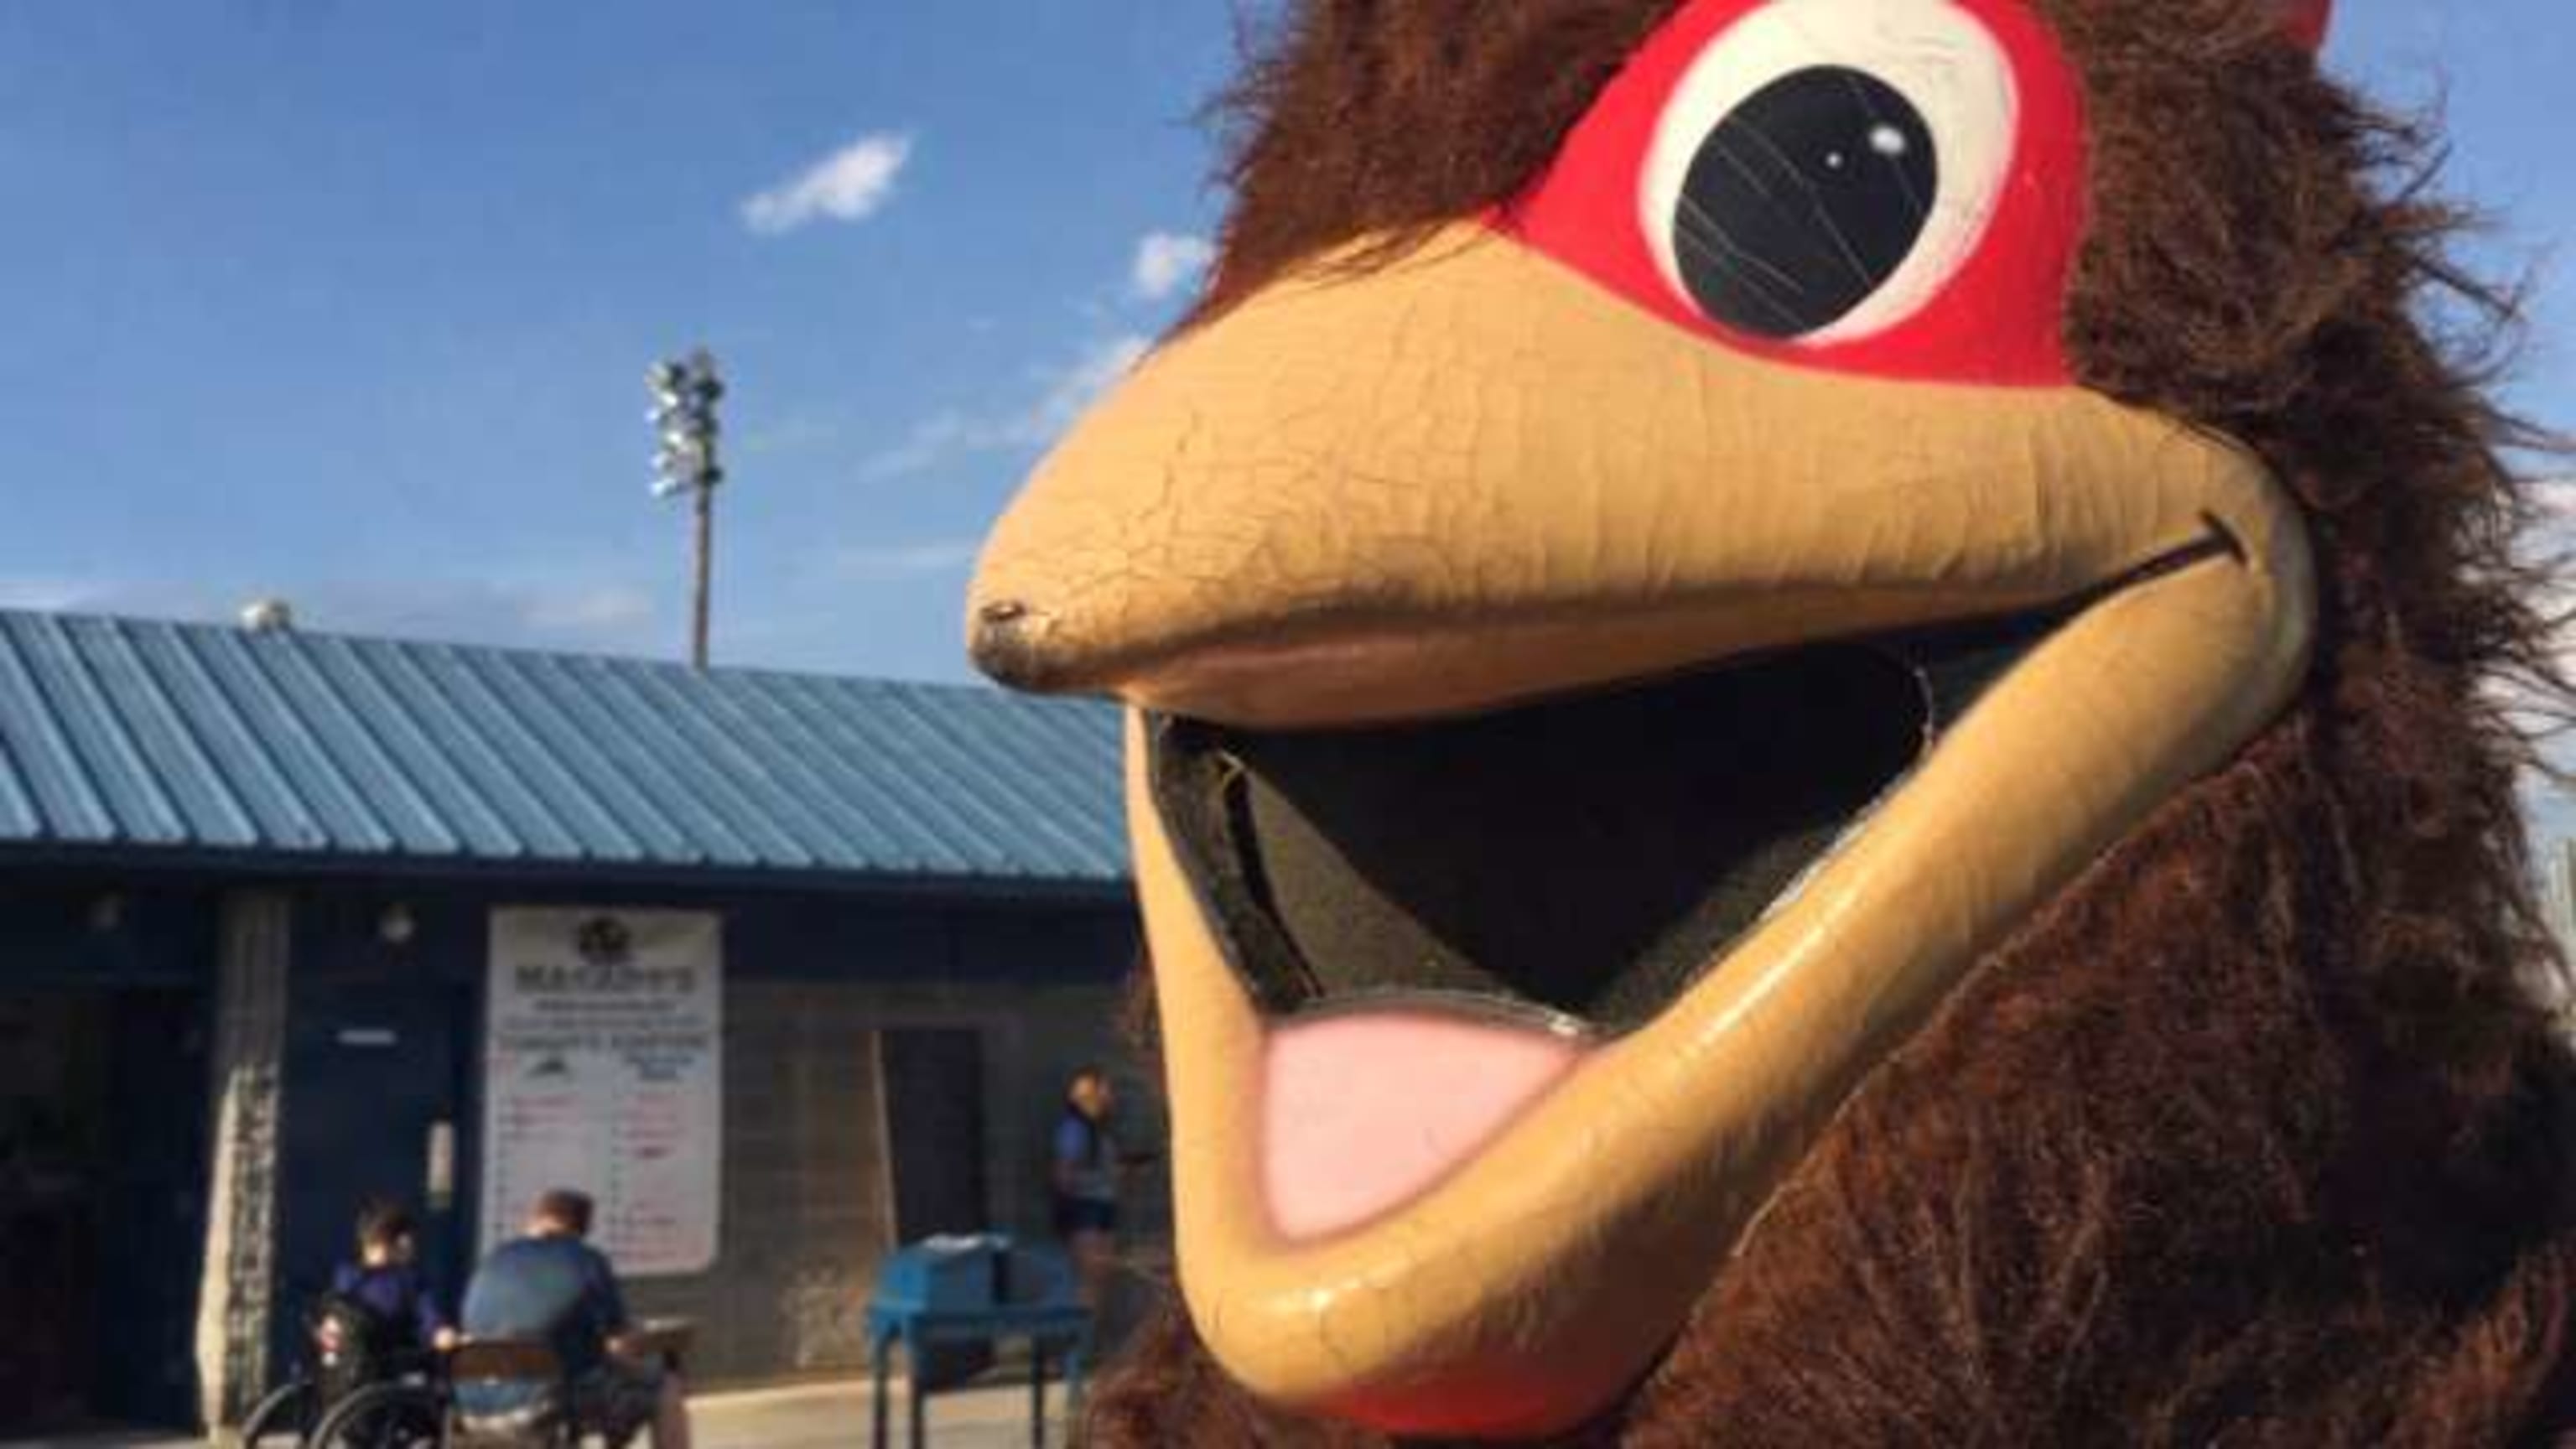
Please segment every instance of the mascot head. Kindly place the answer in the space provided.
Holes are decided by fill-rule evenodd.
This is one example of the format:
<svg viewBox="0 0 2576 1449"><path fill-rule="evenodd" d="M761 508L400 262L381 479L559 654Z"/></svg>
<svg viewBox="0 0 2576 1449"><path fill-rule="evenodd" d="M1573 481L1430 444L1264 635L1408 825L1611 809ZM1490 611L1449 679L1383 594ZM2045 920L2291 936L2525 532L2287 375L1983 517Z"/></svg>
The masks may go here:
<svg viewBox="0 0 2576 1449"><path fill-rule="evenodd" d="M2123 881L2117 862L2271 733L2369 712L2388 658L2427 659L2410 741L2451 739L2470 766L2467 874L2515 849L2488 817L2501 772L2471 681L2529 632L2505 586L2471 581L2513 501L2487 450L2456 387L2405 320L2420 236L2364 184L2375 133L2315 72L2325 0L1536 0L1508 5L1310 0L1247 84L1234 217L1204 306L1060 445L991 537L969 607L974 658L1015 688L1109 694L1130 705L1129 805L1171 1103L1180 1277L1192 1326L1217 1366L1260 1404L1394 1433L1538 1437L1599 1419L1644 1381L1867 1093L2016 941ZM2463 948L2522 962L2509 920ZM2129 970L2153 945L2135 931L2100 946ZM2011 1091L1944 1087L2009 1119ZM2240 901L2192 920L2252 919Z"/></svg>

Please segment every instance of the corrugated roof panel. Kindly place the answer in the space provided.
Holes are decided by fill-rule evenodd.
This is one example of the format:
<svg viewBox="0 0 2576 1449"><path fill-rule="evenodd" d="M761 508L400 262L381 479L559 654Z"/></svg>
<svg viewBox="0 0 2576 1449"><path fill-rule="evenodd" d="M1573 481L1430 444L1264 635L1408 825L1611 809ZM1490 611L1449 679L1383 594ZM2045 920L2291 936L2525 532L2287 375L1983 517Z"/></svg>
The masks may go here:
<svg viewBox="0 0 2576 1449"><path fill-rule="evenodd" d="M994 739L1015 767L998 773L1016 809L1046 809L1052 825L1069 840L1067 862L1104 856L1125 862L1127 849L1122 712L1108 705L1088 706L1081 731L1063 731L1054 701L1004 693L991 699L992 716L969 727L965 713L947 714L954 736ZM921 708L960 712L981 700L973 692L941 691L915 697Z"/></svg>
<svg viewBox="0 0 2576 1449"><path fill-rule="evenodd" d="M644 860L697 865L709 859L706 850L696 845L645 796L576 724L520 673L513 656L496 651L459 651L459 655L548 756L558 762L642 849Z"/></svg>
<svg viewBox="0 0 2576 1449"><path fill-rule="evenodd" d="M1079 859L1088 849L1076 830L1065 822L1062 810L1049 808L1042 785L1043 773L1020 770L973 770L960 756L963 747L954 743L962 724L944 702L927 693L887 693L882 702L888 715L903 714L919 724L931 754L967 778L968 791L994 822L1015 821L1021 829L1038 833L1053 859Z"/></svg>
<svg viewBox="0 0 2576 1449"><path fill-rule="evenodd" d="M247 651L282 698L287 712L304 723L390 834L392 850L408 855L451 856L465 853L464 840L388 750L358 704L342 695L335 681L319 667L308 640L270 634L244 640Z"/></svg>
<svg viewBox="0 0 2576 1449"><path fill-rule="evenodd" d="M972 770L963 747L935 713L909 695L897 693L883 697L881 709L870 716L888 723L903 722L916 741L932 772L962 771L965 781L960 804L979 813L986 829L998 831L1014 828L1039 834L1049 851L1037 857L1037 874L1050 874L1048 862L1076 857L1081 851L1060 822L1033 808L1025 786L1026 771L1014 768Z"/></svg>
<svg viewBox="0 0 2576 1449"><path fill-rule="evenodd" d="M30 787L19 775L4 738L0 738L0 839L15 836L32 838L44 831L44 821L38 810Z"/></svg>
<svg viewBox="0 0 2576 1449"><path fill-rule="evenodd" d="M838 863L835 847L836 830L816 812L808 793L797 788L795 756L781 750L757 750L716 713L722 687L702 677L683 678L649 667L601 664L600 676L619 701L661 723L687 749L721 777L741 802L737 818L758 832L753 838L781 855L808 864Z"/></svg>
<svg viewBox="0 0 2576 1449"><path fill-rule="evenodd" d="M104 695L68 634L64 617L43 615L24 615L4 620L81 766L85 777L104 803L118 838L149 844L176 844L190 839L188 824L152 776L122 717Z"/></svg>
<svg viewBox="0 0 2576 1449"><path fill-rule="evenodd" d="M792 678L783 675L763 678L763 688L744 694L746 704L759 710L771 724L767 738L786 742L840 783L842 798L905 842L903 855L923 871L971 874L981 869L969 844L956 833L935 800L883 777L875 761L835 727L828 713L810 714L791 694Z"/></svg>
<svg viewBox="0 0 2576 1449"><path fill-rule="evenodd" d="M505 860L525 854L525 846L510 830L496 808L477 794L445 746L429 738L417 720L373 673L357 641L324 635L301 642L314 666L358 718L466 855Z"/></svg>
<svg viewBox="0 0 2576 1449"><path fill-rule="evenodd" d="M415 663L441 686L444 696L498 752L530 792L530 805L543 810L572 843L567 858L631 863L648 858L642 844L527 727L472 664L470 651L447 645L413 645L407 651Z"/></svg>
<svg viewBox="0 0 2576 1449"><path fill-rule="evenodd" d="M373 855L394 851L400 840L381 814L371 808L365 793L336 760L317 726L291 705L289 696L261 663L245 635L229 630L169 626L173 637L202 664L246 729L276 765L294 799L310 812L325 832L324 847L333 852Z"/></svg>
<svg viewBox="0 0 2576 1449"><path fill-rule="evenodd" d="M131 643L181 717L181 725L206 751L252 819L253 839L291 849L321 849L335 842L319 808L309 805L250 721L236 708L204 658L187 647L187 635L166 625L138 622L127 627Z"/></svg>
<svg viewBox="0 0 2576 1449"><path fill-rule="evenodd" d="M647 700L628 677L646 672L642 667L585 657L566 661L566 681L629 730L682 796L697 802L757 859L798 867L814 865L816 855L779 824L778 815L793 812L792 802L763 797L762 771L756 764L738 773L730 767L733 752L719 735L687 730L666 697Z"/></svg>
<svg viewBox="0 0 2576 1449"><path fill-rule="evenodd" d="M0 610L0 847L460 861L583 864L684 874L711 868L874 877L1015 879L1115 886L1125 879L1116 711L1105 706L1025 700L978 688L898 684L477 648Z"/></svg>
<svg viewBox="0 0 2576 1449"><path fill-rule="evenodd" d="M782 702L772 679L762 674L733 674L718 695L729 714L744 724L746 738L755 738L818 782L816 799L839 829L836 838L842 854L882 862L880 868L908 873L962 873L972 868L964 854L947 846L914 808L877 785L855 762Z"/></svg>
<svg viewBox="0 0 2576 1449"><path fill-rule="evenodd" d="M853 707L855 691L828 691L815 680L783 674L774 678L771 695L810 726L878 791L901 802L907 813L921 822L943 848L978 873L1009 871L1013 862L995 837L992 821L982 817L968 782L943 782L919 756L919 744L904 721L887 719L864 694L865 708Z"/></svg>
<svg viewBox="0 0 2576 1449"><path fill-rule="evenodd" d="M1123 733L1113 712L1106 729L1070 743L1058 753L1063 763L1045 775L1066 821L1081 832L1087 851L1125 859L1128 837L1125 809ZM1035 736L1043 733L1028 707L1036 701L1006 696L1002 715ZM1113 807L1103 812L1088 792L1076 792L1067 787L1074 780L1108 780Z"/></svg>
<svg viewBox="0 0 2576 1449"><path fill-rule="evenodd" d="M66 636L86 663L88 673L134 745L160 797L169 801L181 818L182 832L190 838L225 847L245 847L260 839L260 831L196 736L179 718L166 690L147 668L118 624L108 620L74 618L63 621Z"/></svg>
<svg viewBox="0 0 2576 1449"><path fill-rule="evenodd" d="M90 787L84 770L51 704L45 699L8 629L0 629L0 745L9 753L16 773L25 781L39 820L28 838L88 841L115 840L118 827L103 799Z"/></svg>
<svg viewBox="0 0 2576 1449"><path fill-rule="evenodd" d="M554 817L524 779L510 769L491 740L459 708L423 666L421 651L380 641L362 641L351 644L355 659L386 693L393 709L407 722L425 750L438 758L475 810L489 810L506 854L525 853L549 859L580 859L579 843Z"/></svg>
<svg viewBox="0 0 2576 1449"><path fill-rule="evenodd" d="M740 866L758 862L759 855L707 796L703 781L695 778L694 764L648 744L638 731L643 722L625 717L572 677L573 660L552 659L544 669L532 667L523 655L503 660L504 667L517 668L531 688L545 698L622 780L677 832L685 850L715 865Z"/></svg>
<svg viewBox="0 0 2576 1449"><path fill-rule="evenodd" d="M976 700L978 721L966 718L965 702L974 697L958 692L924 692L909 696L915 706L938 713L952 732L968 733L980 724L1003 742L1012 760L1050 760L1052 768L1022 769L1011 777L1030 807L1045 811L1052 826L1069 833L1076 856L1123 853L1125 834L1122 812L1099 812L1096 789L1085 788L1096 779L1123 779L1116 731L1108 732L1100 750L1064 749L1048 734L1046 717L1028 708L1038 701L1006 695L990 701ZM1087 760L1091 768L1079 768Z"/></svg>

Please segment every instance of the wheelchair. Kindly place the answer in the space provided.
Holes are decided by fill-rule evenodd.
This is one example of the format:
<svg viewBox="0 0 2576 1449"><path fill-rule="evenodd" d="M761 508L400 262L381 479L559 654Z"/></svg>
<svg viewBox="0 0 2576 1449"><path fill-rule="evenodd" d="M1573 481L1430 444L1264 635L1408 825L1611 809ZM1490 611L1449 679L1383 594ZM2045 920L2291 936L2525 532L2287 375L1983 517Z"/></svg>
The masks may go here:
<svg viewBox="0 0 2576 1449"><path fill-rule="evenodd" d="M316 1431L331 1412L354 1396L387 1384L423 1376L430 1366L430 1355L402 1344L406 1329L389 1323L365 1304L340 1294L324 1294L307 1309L304 1325L308 1357L301 1367L255 1405L242 1424L242 1442L247 1449L291 1449L316 1442Z"/></svg>
<svg viewBox="0 0 2576 1449"><path fill-rule="evenodd" d="M576 1397L572 1377L551 1347L539 1341L467 1340L442 1355L433 1374L372 1384L348 1395L324 1414L306 1442L310 1449L582 1449L586 1443L621 1449L637 1435L612 1440L577 1423L572 1412ZM523 1400L520 1406L479 1414L467 1412L476 1396L498 1391Z"/></svg>

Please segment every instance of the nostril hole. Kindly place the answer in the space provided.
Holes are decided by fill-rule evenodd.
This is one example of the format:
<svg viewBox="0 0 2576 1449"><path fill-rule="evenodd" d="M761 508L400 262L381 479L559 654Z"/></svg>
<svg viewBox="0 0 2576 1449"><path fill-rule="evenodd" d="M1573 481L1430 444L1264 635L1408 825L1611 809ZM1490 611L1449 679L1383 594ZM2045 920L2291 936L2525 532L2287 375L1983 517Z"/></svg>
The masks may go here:
<svg viewBox="0 0 2576 1449"><path fill-rule="evenodd" d="M1040 635L1044 633L1041 614L1023 601L1006 599L988 602L975 608L969 651L976 666L999 683L1021 689L1045 689L1052 675Z"/></svg>

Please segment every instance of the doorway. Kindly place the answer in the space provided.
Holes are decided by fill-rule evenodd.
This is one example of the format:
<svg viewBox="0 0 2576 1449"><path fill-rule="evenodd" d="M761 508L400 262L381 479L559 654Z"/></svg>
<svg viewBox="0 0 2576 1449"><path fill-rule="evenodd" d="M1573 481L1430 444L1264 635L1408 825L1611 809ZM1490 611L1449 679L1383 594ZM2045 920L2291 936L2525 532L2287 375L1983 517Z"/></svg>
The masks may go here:
<svg viewBox="0 0 2576 1449"><path fill-rule="evenodd" d="M206 1085L201 1000L189 991L67 989L0 993L0 1296L14 1322L45 1324L49 1331L0 1335L0 1438L108 1424L185 1424L196 1411L191 1339L202 1258Z"/></svg>
<svg viewBox="0 0 2576 1449"><path fill-rule="evenodd" d="M979 1032L963 1028L905 1028L882 1031L879 1040L888 1164L892 1184L891 1205L896 1242L909 1244L930 1236L981 1233L993 1227L987 1194L982 1042ZM961 1384L993 1364L990 1343L933 1344L915 1350L910 1368L925 1391Z"/></svg>
<svg viewBox="0 0 2576 1449"><path fill-rule="evenodd" d="M983 1055L980 1033L969 1028L906 1028L883 1031L880 1040L895 1239L909 1243L931 1235L979 1233L992 1227L986 1183Z"/></svg>

